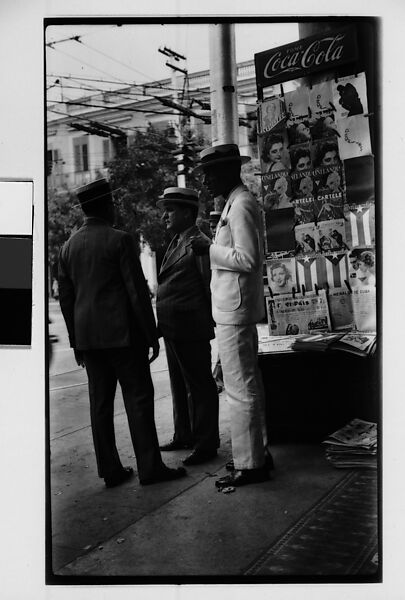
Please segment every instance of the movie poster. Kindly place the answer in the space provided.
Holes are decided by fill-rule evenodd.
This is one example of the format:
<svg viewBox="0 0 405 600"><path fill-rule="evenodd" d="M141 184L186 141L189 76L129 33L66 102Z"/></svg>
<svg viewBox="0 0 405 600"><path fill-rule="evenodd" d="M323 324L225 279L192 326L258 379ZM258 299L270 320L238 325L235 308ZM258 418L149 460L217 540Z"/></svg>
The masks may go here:
<svg viewBox="0 0 405 600"><path fill-rule="evenodd" d="M274 258L266 260L267 279L269 288L270 288L272 294L285 294L292 293L293 289L298 292L296 274L295 258L291 257L285 257L283 258Z"/></svg>
<svg viewBox="0 0 405 600"><path fill-rule="evenodd" d="M293 207L292 198L292 193L290 177L288 171L278 171L273 173L269 173L262 176L263 198L263 206L265 211L289 208Z"/></svg>
<svg viewBox="0 0 405 600"><path fill-rule="evenodd" d="M274 298L266 298L269 328L270 335L289 335L308 334L314 332L322 332L331 331L331 325L328 304L326 294L324 290L319 290L319 294L313 293L307 293L294 296L286 295L275 296Z"/></svg>
<svg viewBox="0 0 405 600"><path fill-rule="evenodd" d="M333 95L333 103L336 110L336 114L338 119L364 114L368 114L366 76L364 72L355 75L339 78L332 83Z"/></svg>
<svg viewBox="0 0 405 600"><path fill-rule="evenodd" d="M279 97L275 97L266 100L260 103L258 110L259 133L263 133L268 132L276 128L280 128L284 123L286 116L284 101Z"/></svg>
<svg viewBox="0 0 405 600"><path fill-rule="evenodd" d="M375 206L373 202L369 204L349 205L345 205L345 221L346 241L349 247L349 248L364 247L375 247Z"/></svg>
<svg viewBox="0 0 405 600"><path fill-rule="evenodd" d="M362 247L364 248L355 248L350 251L349 256L349 284L352 289L358 289L358 288L375 286L376 282L375 253L374 249Z"/></svg>
<svg viewBox="0 0 405 600"><path fill-rule="evenodd" d="M259 153L260 157L261 172L262 174L288 170L289 172L291 166L288 148L288 143L287 134L285 129L278 129L258 136Z"/></svg>
<svg viewBox="0 0 405 600"><path fill-rule="evenodd" d="M318 223L318 250L321 252L326 254L334 251L347 250L348 246L346 242L345 229L345 219L336 219L334 220L322 221Z"/></svg>
<svg viewBox="0 0 405 600"><path fill-rule="evenodd" d="M369 155L371 154L371 143L368 117L361 115L353 116L338 120L338 129L339 135L338 139L339 153L342 160L346 160Z"/></svg>
<svg viewBox="0 0 405 600"><path fill-rule="evenodd" d="M315 223L306 223L301 225L297 225L295 228L296 254L299 255L315 254L317 250L318 239L318 232Z"/></svg>

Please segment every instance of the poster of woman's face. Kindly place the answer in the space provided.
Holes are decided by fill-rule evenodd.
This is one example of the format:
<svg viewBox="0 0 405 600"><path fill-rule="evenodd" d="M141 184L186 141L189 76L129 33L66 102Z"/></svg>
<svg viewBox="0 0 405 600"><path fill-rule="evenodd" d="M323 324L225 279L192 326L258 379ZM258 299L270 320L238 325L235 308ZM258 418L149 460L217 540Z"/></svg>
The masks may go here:
<svg viewBox="0 0 405 600"><path fill-rule="evenodd" d="M310 143L308 143L290 148L290 152L291 166L292 172L296 173L310 170L312 167L312 159L310 147Z"/></svg>
<svg viewBox="0 0 405 600"><path fill-rule="evenodd" d="M289 144L293 145L307 142L311 140L311 135L309 119L309 90L305 85L293 91L287 92L284 97L287 121L286 121Z"/></svg>
<svg viewBox="0 0 405 600"><path fill-rule="evenodd" d="M285 129L280 129L275 132L267 133L259 136L259 146L261 169L261 173L271 173L290 169L290 158L288 150L288 142Z"/></svg>
<svg viewBox="0 0 405 600"><path fill-rule="evenodd" d="M271 259L266 261L268 284L273 294L280 294L291 293L293 286L297 291L295 260L294 258L284 258L282 259Z"/></svg>
<svg viewBox="0 0 405 600"><path fill-rule="evenodd" d="M375 258L375 254L374 249L366 248L354 248L349 254L349 281L351 287L358 287L371 285L375 285L376 281Z"/></svg>
<svg viewBox="0 0 405 600"><path fill-rule="evenodd" d="M333 140L322 140L312 144L313 161L314 167L324 167L341 164L341 158L339 152L339 147L337 142L334 138Z"/></svg>

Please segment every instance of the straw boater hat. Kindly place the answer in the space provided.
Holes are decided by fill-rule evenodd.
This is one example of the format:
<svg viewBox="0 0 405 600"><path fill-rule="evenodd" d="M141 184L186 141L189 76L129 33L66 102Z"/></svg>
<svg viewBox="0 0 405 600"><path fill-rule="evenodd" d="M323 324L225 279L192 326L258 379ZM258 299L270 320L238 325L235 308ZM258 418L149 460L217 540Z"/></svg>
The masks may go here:
<svg viewBox="0 0 405 600"><path fill-rule="evenodd" d="M240 155L239 147L235 144L221 144L204 149L200 154L200 164L196 166L193 172L196 173L201 173L205 167L227 162L233 162L238 161L242 164L244 164L251 160L251 156Z"/></svg>
<svg viewBox="0 0 405 600"><path fill-rule="evenodd" d="M158 198L161 198L157 201L156 206L160 208L164 208L165 204L173 202L173 203L186 205L191 206L198 208L199 204L198 196L198 192L192 189L183 187L169 187L164 190L163 195Z"/></svg>
<svg viewBox="0 0 405 600"><path fill-rule="evenodd" d="M214 222L218 222L221 216L222 212L213 210L214 211L210 211L209 216L209 220Z"/></svg>
<svg viewBox="0 0 405 600"><path fill-rule="evenodd" d="M108 181L104 177L80 187L75 190L75 193L78 199L81 206L85 204L99 200L103 202L113 200L111 187Z"/></svg>

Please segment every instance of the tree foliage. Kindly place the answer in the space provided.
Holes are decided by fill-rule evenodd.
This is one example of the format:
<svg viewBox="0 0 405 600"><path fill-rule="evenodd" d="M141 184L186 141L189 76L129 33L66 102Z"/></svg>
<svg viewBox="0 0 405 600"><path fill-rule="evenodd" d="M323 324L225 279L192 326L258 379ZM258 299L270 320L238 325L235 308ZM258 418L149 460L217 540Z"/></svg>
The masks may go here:
<svg viewBox="0 0 405 600"><path fill-rule="evenodd" d="M158 250L167 242L166 231L161 220L161 210L156 207L156 203L166 187L177 186L177 167L176 158L173 153L177 148L171 139L168 130L161 132L150 126L146 132L137 132L129 145L119 149L114 160L108 166L115 199L117 207L117 217L116 226L132 233L138 240L143 239L148 243L152 250ZM201 183L195 176L187 175L187 186L201 191Z"/></svg>
<svg viewBox="0 0 405 600"><path fill-rule="evenodd" d="M83 221L83 214L79 206L77 206L77 199L74 194L67 191L57 192L51 188L48 192L48 256L49 264L54 268L58 259L59 252L63 244L80 225Z"/></svg>

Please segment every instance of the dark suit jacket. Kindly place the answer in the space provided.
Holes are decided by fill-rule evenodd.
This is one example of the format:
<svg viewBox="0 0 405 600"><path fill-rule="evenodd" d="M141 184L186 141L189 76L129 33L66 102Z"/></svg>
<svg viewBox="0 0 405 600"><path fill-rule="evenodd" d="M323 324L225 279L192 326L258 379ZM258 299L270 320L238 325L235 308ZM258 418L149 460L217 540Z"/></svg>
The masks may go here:
<svg viewBox="0 0 405 600"><path fill-rule="evenodd" d="M198 257L194 254L189 243L190 236L202 234L198 227L194 226L186 234L173 252L170 245L163 261L158 278L157 300L156 305L159 331L165 338L178 341L205 340L214 339L214 323L212 317L209 285L210 279L209 256Z"/></svg>
<svg viewBox="0 0 405 600"><path fill-rule="evenodd" d="M68 331L71 347L82 350L127 347L137 339L145 338L149 346L157 341L156 325L147 286L132 238L128 233L115 229L103 220L91 217L85 220L84 225L63 245L59 258L59 300Z"/></svg>

